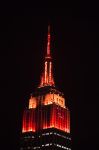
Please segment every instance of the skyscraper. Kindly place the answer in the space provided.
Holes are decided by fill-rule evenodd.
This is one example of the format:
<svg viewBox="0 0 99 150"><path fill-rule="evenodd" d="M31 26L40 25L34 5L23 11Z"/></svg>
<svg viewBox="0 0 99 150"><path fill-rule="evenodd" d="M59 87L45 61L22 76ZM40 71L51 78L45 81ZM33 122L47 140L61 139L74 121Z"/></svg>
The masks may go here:
<svg viewBox="0 0 99 150"><path fill-rule="evenodd" d="M23 115L22 131L21 140L21 150L62 150L64 149L71 150L71 146L70 127L70 112L67 105L65 105L66 99L65 101L64 94L57 89L55 85L53 74L53 70L52 59L50 48L50 37L51 39L50 32L50 26L48 26L47 46L47 49L44 61L43 71L41 75L41 80L39 85L35 91L35 92L30 95L29 103L28 108L25 108Z"/></svg>

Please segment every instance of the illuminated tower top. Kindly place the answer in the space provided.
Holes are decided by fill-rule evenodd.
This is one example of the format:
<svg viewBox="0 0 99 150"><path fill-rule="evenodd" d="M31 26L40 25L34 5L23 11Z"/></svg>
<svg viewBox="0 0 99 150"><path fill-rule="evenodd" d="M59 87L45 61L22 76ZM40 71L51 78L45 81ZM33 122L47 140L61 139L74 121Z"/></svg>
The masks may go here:
<svg viewBox="0 0 99 150"><path fill-rule="evenodd" d="M48 26L48 30L47 43L47 52L45 56L44 65L44 66L41 78L40 86L38 87L51 86L55 86L54 80L53 77L53 72L52 59L50 49L50 43L51 39L50 30L50 26Z"/></svg>
<svg viewBox="0 0 99 150"><path fill-rule="evenodd" d="M53 77L52 59L51 55L50 44L51 39L50 32L50 26L48 26L47 45L47 47L44 61L43 72L42 72L40 84L33 93L31 93L29 100L28 106L25 110L23 116L23 121L22 132L25 133L31 132L34 133L45 130L46 129L57 129L67 133L70 133L70 112L67 106L67 103L64 103L68 100L65 100L64 94L58 90L55 86L55 85ZM47 150L47 148L45 149Z"/></svg>

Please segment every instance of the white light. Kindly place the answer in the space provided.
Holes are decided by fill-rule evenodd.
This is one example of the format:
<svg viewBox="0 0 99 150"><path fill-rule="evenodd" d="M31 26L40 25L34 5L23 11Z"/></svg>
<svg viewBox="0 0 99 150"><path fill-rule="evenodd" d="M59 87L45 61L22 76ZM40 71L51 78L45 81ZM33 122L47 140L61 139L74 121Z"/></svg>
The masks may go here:
<svg viewBox="0 0 99 150"><path fill-rule="evenodd" d="M44 145L47 146L49 146L49 144Z"/></svg>
<svg viewBox="0 0 99 150"><path fill-rule="evenodd" d="M53 134L53 132L50 132L50 134Z"/></svg>

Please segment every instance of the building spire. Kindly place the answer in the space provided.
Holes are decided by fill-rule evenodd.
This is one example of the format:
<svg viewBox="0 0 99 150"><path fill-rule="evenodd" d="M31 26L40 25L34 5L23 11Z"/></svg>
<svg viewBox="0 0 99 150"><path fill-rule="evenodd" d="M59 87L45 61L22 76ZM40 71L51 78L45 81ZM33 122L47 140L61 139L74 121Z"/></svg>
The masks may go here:
<svg viewBox="0 0 99 150"><path fill-rule="evenodd" d="M47 43L47 56L50 57L50 37L51 39L50 32L50 25L48 25L48 30Z"/></svg>
<svg viewBox="0 0 99 150"><path fill-rule="evenodd" d="M40 87L45 86L55 86L55 85L53 77L53 71L52 60L50 52L50 38L51 40L50 31L50 25L48 25L48 29L47 42L47 52L45 56L44 67L43 72L41 78Z"/></svg>

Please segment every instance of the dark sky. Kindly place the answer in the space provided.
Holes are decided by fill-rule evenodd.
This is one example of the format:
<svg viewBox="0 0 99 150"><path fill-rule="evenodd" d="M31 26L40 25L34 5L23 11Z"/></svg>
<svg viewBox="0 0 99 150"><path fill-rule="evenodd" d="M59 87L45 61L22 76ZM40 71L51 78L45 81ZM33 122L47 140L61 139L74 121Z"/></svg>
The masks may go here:
<svg viewBox="0 0 99 150"><path fill-rule="evenodd" d="M11 2L1 5L0 18L0 37L1 35L0 54L1 57L0 62L0 70L1 100L0 99L1 105L0 111L1 117L1 131L0 135L2 139L2 149L19 150L19 139L21 131L21 126L22 112L25 107L28 103L28 99L31 92L38 86L43 62L44 53L46 49L47 27L49 22L51 26L51 45L54 67L54 76L57 86L60 90L64 92L65 96L68 101L69 107L71 111L71 130L73 149L80 150L97 149L98 137L99 132L98 119L98 97L97 97L99 89L98 78L98 53L99 47L98 36L99 20L97 4L93 4L90 0L90 3L79 3L73 2L70 4L58 4L58 6L50 3L48 8L48 4L40 4L35 6L33 2L31 3L20 2L14 3Z"/></svg>

